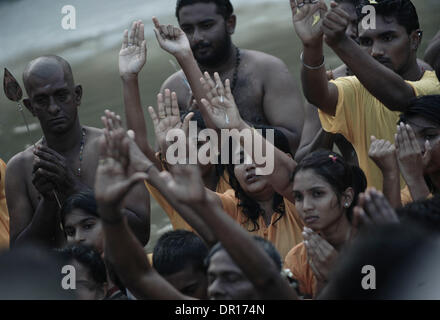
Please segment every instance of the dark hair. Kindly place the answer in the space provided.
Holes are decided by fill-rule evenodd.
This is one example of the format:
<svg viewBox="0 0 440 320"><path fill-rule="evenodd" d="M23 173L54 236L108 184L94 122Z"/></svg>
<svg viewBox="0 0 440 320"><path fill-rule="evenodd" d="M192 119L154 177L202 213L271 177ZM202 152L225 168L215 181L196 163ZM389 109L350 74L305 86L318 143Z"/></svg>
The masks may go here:
<svg viewBox="0 0 440 320"><path fill-rule="evenodd" d="M347 3L351 4L356 8L359 4L361 0L335 0L335 2L337 2L339 4L343 3Z"/></svg>
<svg viewBox="0 0 440 320"><path fill-rule="evenodd" d="M74 244L59 250L60 254L66 258L66 259L75 260L82 264L84 266L89 269L93 279L96 283L100 285L104 284L107 280L106 267L99 253L91 246L79 244Z"/></svg>
<svg viewBox="0 0 440 320"><path fill-rule="evenodd" d="M279 272L280 270L281 272L282 264L282 260L280 254L272 243L259 236L254 235L252 237L264 250L270 257L275 264ZM205 260L205 264L206 268L208 268L212 257L213 255L221 250L225 250L221 242L217 242L210 250Z"/></svg>
<svg viewBox="0 0 440 320"><path fill-rule="evenodd" d="M176 273L184 269L186 266L191 265L198 270L205 271L204 260L208 253L208 249L201 239L195 233L185 230L174 230L166 233L161 236L156 244L153 254L153 265L157 272L163 276L165 276Z"/></svg>
<svg viewBox="0 0 440 320"><path fill-rule="evenodd" d="M359 18L362 19L367 14L363 14L361 10L363 6L368 5L374 6L377 15L385 17L395 17L399 25L404 26L409 36L412 32L420 28L419 20L416 9L412 2L409 0L376 0L377 3L372 3L368 0L362 0L357 8L357 13Z"/></svg>
<svg viewBox="0 0 440 320"><path fill-rule="evenodd" d="M75 209L81 209L94 216L100 218L97 211L97 204L94 195L93 191L89 190L87 191L83 191L79 193L71 195L64 203L61 209L60 214L62 224L64 225L66 215L73 211Z"/></svg>
<svg viewBox="0 0 440 320"><path fill-rule="evenodd" d="M407 123L409 117L420 116L433 123L440 126L440 95L425 95L427 96L422 96L411 99L410 103L400 117L399 122Z"/></svg>
<svg viewBox="0 0 440 320"><path fill-rule="evenodd" d="M181 8L185 6L190 5L197 3L215 3L217 7L217 13L223 16L226 21L233 13L233 7L230 1L231 0L177 0L175 13L178 20L179 22L179 13Z"/></svg>
<svg viewBox="0 0 440 320"><path fill-rule="evenodd" d="M366 176L362 170L357 166L348 164L341 156L333 152L326 150L318 150L305 157L297 166L293 174L293 180L295 175L302 170L312 170L324 179L330 184L338 199L339 202L342 194L347 188L352 187L354 191L354 195L353 200L350 206L347 210L347 217L351 222L352 215L352 211L357 202L359 194L365 191L367 184Z"/></svg>
<svg viewBox="0 0 440 320"><path fill-rule="evenodd" d="M252 232L259 229L258 218L265 213L256 200L248 196L240 185L235 175L234 169L236 164L233 165L232 137L229 142L229 156L230 154L229 164L225 166L229 176L229 183L231 187L235 192L235 196L238 200L238 207L241 207L243 212L247 219L245 223L251 221L253 225L253 229L247 231ZM267 130L271 129L274 130L274 139L273 143L275 147L284 152L291 155L290 147L287 139L283 132L273 127L260 125L254 125L255 129L259 130L263 137L266 138ZM274 211L280 214L280 215L274 223L281 219L285 212L283 197L279 194L275 193L272 207Z"/></svg>

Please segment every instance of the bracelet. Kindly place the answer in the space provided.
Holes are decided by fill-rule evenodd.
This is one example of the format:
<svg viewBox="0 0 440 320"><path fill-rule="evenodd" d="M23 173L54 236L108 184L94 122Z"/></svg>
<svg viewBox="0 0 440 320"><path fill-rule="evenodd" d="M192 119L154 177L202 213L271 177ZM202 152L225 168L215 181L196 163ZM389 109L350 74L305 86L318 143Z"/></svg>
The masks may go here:
<svg viewBox="0 0 440 320"><path fill-rule="evenodd" d="M301 52L300 57L300 59L304 67L306 67L308 69L313 70L317 70L325 66L325 58L323 55L323 60L321 64L318 66L310 66L304 63L304 54L305 53Z"/></svg>

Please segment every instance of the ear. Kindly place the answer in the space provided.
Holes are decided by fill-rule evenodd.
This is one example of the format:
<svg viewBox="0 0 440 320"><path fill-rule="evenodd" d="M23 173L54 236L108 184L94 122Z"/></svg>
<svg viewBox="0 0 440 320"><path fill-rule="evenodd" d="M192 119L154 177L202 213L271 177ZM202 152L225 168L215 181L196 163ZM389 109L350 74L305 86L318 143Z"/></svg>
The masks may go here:
<svg viewBox="0 0 440 320"><path fill-rule="evenodd" d="M25 106L31 113L35 118L36 116L36 114L34 108L32 106L30 99L26 98L24 100L23 98L23 103Z"/></svg>
<svg viewBox="0 0 440 320"><path fill-rule="evenodd" d="M226 21L226 30L229 35L230 35L234 34L236 25L236 15L232 14Z"/></svg>
<svg viewBox="0 0 440 320"><path fill-rule="evenodd" d="M412 32L409 37L410 37L410 42L411 50L417 51L421 43L423 36L423 32L421 29L417 29Z"/></svg>
<svg viewBox="0 0 440 320"><path fill-rule="evenodd" d="M352 187L348 187L343 193L341 199L341 206L347 209L351 206L354 200L354 191Z"/></svg>
<svg viewBox="0 0 440 320"><path fill-rule="evenodd" d="M82 87L81 85L77 85L75 88L75 102L77 105L78 107L81 103L82 94L83 90L82 92Z"/></svg>

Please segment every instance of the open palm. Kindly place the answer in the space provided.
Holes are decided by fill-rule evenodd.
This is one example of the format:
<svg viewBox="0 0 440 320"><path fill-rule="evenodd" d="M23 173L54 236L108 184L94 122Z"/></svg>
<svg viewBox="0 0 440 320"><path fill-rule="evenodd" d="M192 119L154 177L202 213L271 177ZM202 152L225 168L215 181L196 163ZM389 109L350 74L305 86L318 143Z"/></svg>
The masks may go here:
<svg viewBox="0 0 440 320"><path fill-rule="evenodd" d="M303 43L312 43L321 40L323 33L321 27L324 15L327 10L326 4L321 0L315 3L311 3L303 4L300 8L296 0L290 0L292 12L293 20L293 24L296 32L298 36L299 36Z"/></svg>
<svg viewBox="0 0 440 320"><path fill-rule="evenodd" d="M128 30L125 30L124 35L123 41L121 49L119 53L119 71L121 76L126 75L133 74L137 74L140 72L146 61L146 42L144 39L144 26L141 21L134 21L130 32L130 36L128 36Z"/></svg>

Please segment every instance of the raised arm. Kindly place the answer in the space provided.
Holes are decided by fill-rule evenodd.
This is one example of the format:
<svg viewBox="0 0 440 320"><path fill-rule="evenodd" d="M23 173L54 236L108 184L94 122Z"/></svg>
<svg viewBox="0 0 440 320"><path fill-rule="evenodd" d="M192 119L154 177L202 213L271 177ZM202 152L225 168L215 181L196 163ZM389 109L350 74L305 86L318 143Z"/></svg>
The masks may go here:
<svg viewBox="0 0 440 320"><path fill-rule="evenodd" d="M424 61L431 65L433 68L435 65L436 61L438 61L440 56L440 31L438 31L436 35L434 37L430 42L424 54Z"/></svg>
<svg viewBox="0 0 440 320"><path fill-rule="evenodd" d="M100 160L96 175L95 186L95 194L98 205L98 211L103 222L103 228L105 236L105 250L106 256L115 268L118 275L123 283L138 299L184 299L188 298L179 292L159 275L150 265L142 246L133 234L128 226L127 221L122 213L122 209L125 196L134 185L141 183L148 177L147 172L155 166L151 163L144 172L129 173L130 154L129 156L130 142L124 130L120 128L109 132L106 128L106 138L102 137L100 143Z"/></svg>
<svg viewBox="0 0 440 320"><path fill-rule="evenodd" d="M206 193L198 168L190 165L184 165L173 168L173 173L174 179L170 179L169 183L169 187L180 201L185 202L193 207L199 216L204 220L235 262L247 277L253 284L258 292L261 299L297 299L297 295L286 280L282 278L277 268L272 260L250 235L250 234L228 216L221 208L216 201ZM210 207L210 211L205 209Z"/></svg>
<svg viewBox="0 0 440 320"><path fill-rule="evenodd" d="M134 21L129 35L128 30L124 31L122 46L119 55L119 72L121 77L123 89L124 104L127 123L128 128L135 132L135 141L145 155L159 167L160 166L148 141L147 134L147 129L145 124L144 115L141 104L138 79L138 74L142 69L146 61L146 42L144 39L144 24L140 21Z"/></svg>
<svg viewBox="0 0 440 320"><path fill-rule="evenodd" d="M411 98L415 97L415 93L412 87L398 74L389 68L383 65L366 52L352 39L348 37L345 32L349 24L349 15L343 10L333 1L331 5L332 8L325 17L322 24L322 29L326 43L340 58L350 69L368 91L385 105L389 109L393 111L404 111L408 105Z"/></svg>
<svg viewBox="0 0 440 320"><path fill-rule="evenodd" d="M258 131L252 128L242 119L240 115L230 88L230 81L227 79L224 86L218 74L214 73L215 83L211 78L207 72L203 78L199 79L205 88L207 99L202 99L203 108L206 109L211 121L219 129L228 129L234 139L242 145L246 154L252 157L251 159L258 165L257 174L262 175L267 175L269 183L271 183L276 191L288 199L293 201L293 192L291 177L296 166L296 162L286 154L278 149L261 135ZM257 148L260 148L260 155L265 154L267 162L263 163L259 163L259 159L257 159ZM244 135L244 140L240 137Z"/></svg>
<svg viewBox="0 0 440 320"><path fill-rule="evenodd" d="M323 34L321 27L324 15L327 10L325 3L321 0L315 3L306 3L302 0L290 0L294 28L303 45L303 51L300 57L303 63L301 74L301 79L304 93L307 100L327 114L331 115L335 115L338 98L338 92L336 86L328 82L325 66L325 62L323 48Z"/></svg>

